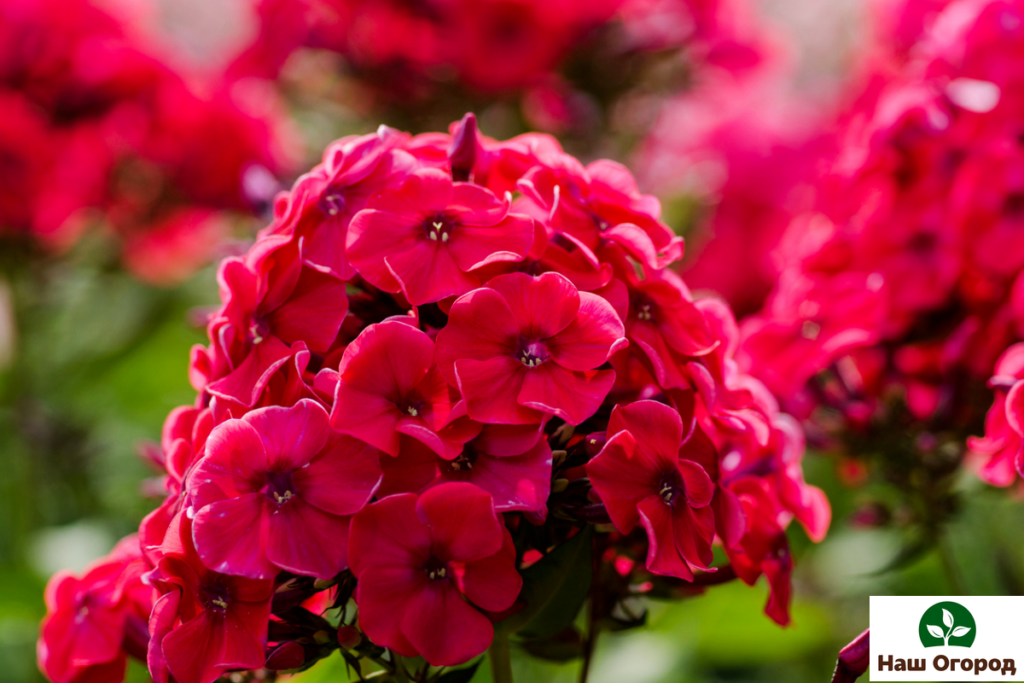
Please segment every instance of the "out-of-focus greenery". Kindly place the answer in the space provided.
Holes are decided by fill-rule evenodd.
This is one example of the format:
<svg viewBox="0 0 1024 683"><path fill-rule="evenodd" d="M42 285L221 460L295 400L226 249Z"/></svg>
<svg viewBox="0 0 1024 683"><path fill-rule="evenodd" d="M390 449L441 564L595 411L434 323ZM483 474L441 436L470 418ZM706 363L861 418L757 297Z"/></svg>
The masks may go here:
<svg viewBox="0 0 1024 683"><path fill-rule="evenodd" d="M140 440L157 440L168 410L193 399L186 372L190 345L205 341L204 332L188 322L201 318L196 309L217 303L212 268L177 289L163 290L143 286L118 270L105 244L92 242L61 258L43 257L15 244L0 247L0 302L13 302L14 330L0 320L0 358L5 357L5 338L16 342L0 377L0 683L41 682L35 666L35 637L43 611L42 594L47 573L64 566L77 569L109 549L118 538L132 530L157 501L141 496L143 482L155 474L136 455ZM678 603L651 603L648 628L601 636L591 677L593 683L683 681L827 681L838 649L867 625L868 594L949 594L954 591L936 551L898 562L905 540L893 529L855 529L847 521L866 500L877 500L884 492L847 489L837 481L831 461L809 454L805 466L808 480L826 489L835 510L832 530L824 544L813 545L794 524L790 534L796 560L793 626L782 630L761 613L767 591L763 582L752 588L736 582L709 589L703 596ZM1006 491L989 490L965 473L958 484L963 507L947 534L945 546L966 589L973 594L1019 594L1024 592L1024 506ZM579 664L547 664L513 652L517 681L573 681ZM348 680L341 657L334 656L302 675L300 683L333 683ZM145 681L144 667L132 665L130 680ZM490 681L486 661L474 680Z"/></svg>

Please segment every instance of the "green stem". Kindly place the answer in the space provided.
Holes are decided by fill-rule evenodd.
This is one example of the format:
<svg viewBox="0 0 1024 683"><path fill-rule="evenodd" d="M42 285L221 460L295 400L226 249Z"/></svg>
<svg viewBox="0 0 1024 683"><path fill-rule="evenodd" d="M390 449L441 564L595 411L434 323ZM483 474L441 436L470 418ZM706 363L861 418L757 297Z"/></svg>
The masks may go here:
<svg viewBox="0 0 1024 683"><path fill-rule="evenodd" d="M489 656L491 665L492 679L493 683L514 683L513 678L511 662L510 644L508 634L499 629L495 633L492 643L489 650Z"/></svg>
<svg viewBox="0 0 1024 683"><path fill-rule="evenodd" d="M963 596L969 594L949 543L946 533L940 533L937 539L936 546L939 557L946 577L955 596L956 595Z"/></svg>

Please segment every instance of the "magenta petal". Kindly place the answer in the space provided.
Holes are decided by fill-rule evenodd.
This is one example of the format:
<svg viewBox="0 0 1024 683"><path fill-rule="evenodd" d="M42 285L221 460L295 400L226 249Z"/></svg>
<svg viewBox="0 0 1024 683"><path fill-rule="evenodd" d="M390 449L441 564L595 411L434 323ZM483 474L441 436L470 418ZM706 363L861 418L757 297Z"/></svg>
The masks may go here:
<svg viewBox="0 0 1024 683"><path fill-rule="evenodd" d="M295 470L292 475L297 494L307 503L325 512L337 515L350 515L360 510L370 499L380 484L382 476L377 449L359 440L346 436L334 434L329 439L324 449L303 468Z"/></svg>
<svg viewBox="0 0 1024 683"><path fill-rule="evenodd" d="M453 192L449 209L459 217L461 223L474 226L492 226L502 221L508 213L509 205L505 200L498 197L488 189L472 183L461 182L453 184Z"/></svg>
<svg viewBox="0 0 1024 683"><path fill-rule="evenodd" d="M473 441L473 445L477 450L487 454L500 457L521 455L529 451L536 445L543 435L543 424L529 425L501 425L489 424L483 426L478 435Z"/></svg>
<svg viewBox="0 0 1024 683"><path fill-rule="evenodd" d="M571 371L561 367L551 360L527 371L518 399L518 404L556 415L577 426L590 417L596 412L614 384L616 373L612 370L604 370L584 372Z"/></svg>
<svg viewBox="0 0 1024 683"><path fill-rule="evenodd" d="M256 431L248 422L238 419L231 419L219 425L210 433L205 446L206 456L200 460L188 481L188 489L192 499L191 503L197 510L211 503L225 498L259 491L264 484L268 463L264 442Z"/></svg>
<svg viewBox="0 0 1024 683"><path fill-rule="evenodd" d="M353 389L342 380L337 386L334 404L331 415L331 427L360 439L395 456L398 451L398 434L395 430L402 416L393 402L382 396Z"/></svg>
<svg viewBox="0 0 1024 683"><path fill-rule="evenodd" d="M493 640L493 625L485 616L466 602L454 585L446 581L429 582L409 603L401 622L401 630L418 652L433 666L451 666L463 663L484 652Z"/></svg>
<svg viewBox="0 0 1024 683"><path fill-rule="evenodd" d="M624 337L624 326L611 305L605 299L587 292L579 293L580 301L579 312L570 324L562 331L547 341L546 345L552 359L567 369L581 371L594 369L604 363L608 358L613 345Z"/></svg>
<svg viewBox="0 0 1024 683"><path fill-rule="evenodd" d="M173 590L159 598L155 603L151 612L148 625L150 637L150 644L147 654L147 668L155 683L168 683L169 679L167 663L163 650L162 644L165 636L171 631L177 619L181 597L181 591Z"/></svg>
<svg viewBox="0 0 1024 683"><path fill-rule="evenodd" d="M395 494L367 506L352 518L349 534L349 564L354 574L362 580L364 572L372 567L371 576L382 566L397 567L420 567L426 562L430 554L431 540L427 527L415 522L417 498L414 494Z"/></svg>
<svg viewBox="0 0 1024 683"><path fill-rule="evenodd" d="M499 612L508 609L515 601L522 587L522 578L515 569L516 553L511 536L507 529L503 529L503 543L500 551L488 557L466 564L464 573L460 582L460 588L467 598L480 608L493 612Z"/></svg>
<svg viewBox="0 0 1024 683"><path fill-rule="evenodd" d="M296 288L285 304L268 315L267 322L274 334L286 343L290 344L296 341L304 341L314 353L324 354L334 342L348 309L345 283L341 280L306 267Z"/></svg>
<svg viewBox="0 0 1024 683"><path fill-rule="evenodd" d="M222 618L217 618L211 610L205 610L193 619L179 626L169 633L162 641L162 648L170 671L177 683L209 683L218 678L225 668L220 665L225 645L225 631ZM249 667L256 668L262 666L263 658L260 652L260 661L250 663Z"/></svg>
<svg viewBox="0 0 1024 683"><path fill-rule="evenodd" d="M512 214L496 225L484 226L460 225L452 232L448 247L454 260L462 270L468 272L493 263L522 261L530 250L534 240L535 230L533 220L527 217Z"/></svg>
<svg viewBox="0 0 1024 683"><path fill-rule="evenodd" d="M649 545L646 566L653 573L680 578L687 581L693 581L693 571L677 550L673 525L672 508L656 493L643 500L638 507L640 518L648 537Z"/></svg>
<svg viewBox="0 0 1024 683"><path fill-rule="evenodd" d="M329 420L326 410L314 400L304 398L289 408L274 406L258 409L246 414L242 419L254 428L263 441L266 452L266 464L264 469L275 470L297 469L308 463L325 445L329 431Z"/></svg>
<svg viewBox="0 0 1024 683"><path fill-rule="evenodd" d="M654 271L660 266L656 247L648 234L638 226L628 223L622 223L608 229L601 234L604 238L621 246L636 260Z"/></svg>
<svg viewBox="0 0 1024 683"><path fill-rule="evenodd" d="M430 527L434 553L442 560L468 562L486 557L499 551L503 542L501 532L504 527L494 509L492 498L487 492L471 484L454 482L441 484L421 494L416 507L417 514L422 522Z"/></svg>
<svg viewBox="0 0 1024 683"><path fill-rule="evenodd" d="M446 472L442 477L448 481L467 481L490 493L494 500L495 509L499 512L521 510L538 512L544 510L550 491L552 456L546 440L542 440L526 453L518 456L497 457L483 454L478 455L472 469Z"/></svg>
<svg viewBox="0 0 1024 683"><path fill-rule="evenodd" d="M693 567L707 569L713 561L713 555L711 544L715 534L714 521L714 513L710 507L693 508L677 502L672 511L673 533L676 547L682 557Z"/></svg>
<svg viewBox="0 0 1024 683"><path fill-rule="evenodd" d="M703 507L710 503L714 494L714 485L707 473L701 465L691 460L680 459L677 464L683 478L686 500L693 507Z"/></svg>
<svg viewBox="0 0 1024 683"><path fill-rule="evenodd" d="M484 361L462 359L455 362L455 372L458 385L466 403L467 412L471 418L480 422L503 424L534 424L542 420L544 415L536 410L520 405L518 401L527 372L526 366L509 356L500 356Z"/></svg>
<svg viewBox="0 0 1024 683"><path fill-rule="evenodd" d="M406 436L402 441L398 456L394 457L383 453L379 457L380 467L383 472L383 479L377 494L380 498L397 493L416 493L433 483L438 477L442 460L439 455L419 441Z"/></svg>
<svg viewBox="0 0 1024 683"><path fill-rule="evenodd" d="M207 390L213 395L229 399L248 407L255 404L272 376L292 355L291 349L273 335L254 346L241 364L228 375L208 385Z"/></svg>
<svg viewBox="0 0 1024 683"><path fill-rule="evenodd" d="M299 496L274 509L268 517L267 557L277 567L299 574L329 580L346 567L349 518L330 514L308 504Z"/></svg>
<svg viewBox="0 0 1024 683"><path fill-rule="evenodd" d="M199 510L193 522L193 536L197 552L204 565L217 572L255 579L269 579L276 576L277 570L267 558L264 513L266 498L262 493L253 493L216 502Z"/></svg>
<svg viewBox="0 0 1024 683"><path fill-rule="evenodd" d="M374 643L392 650L403 656L414 657L419 653L402 632L401 623L404 615L428 580L424 572L419 569L405 566L377 566L360 578L356 591L356 601L359 607L359 626Z"/></svg>
<svg viewBox="0 0 1024 683"><path fill-rule="evenodd" d="M674 467L678 461L683 432L682 419L677 411L667 405L651 400L645 400L614 408L608 426L608 433L612 434L626 429L639 437L640 444L662 463Z"/></svg>
<svg viewBox="0 0 1024 683"><path fill-rule="evenodd" d="M715 515L715 524L722 541L727 548L737 548L745 532L747 523L743 508L737 495L727 488L718 486L712 504Z"/></svg>
<svg viewBox="0 0 1024 683"><path fill-rule="evenodd" d="M345 248L350 261L363 277L379 288L393 292L398 290L397 283L385 264L385 257L409 250L426 239L418 217L366 209L355 215L349 226Z"/></svg>
<svg viewBox="0 0 1024 683"><path fill-rule="evenodd" d="M417 306L438 301L445 298L463 294L479 286L480 280L474 276L468 275L459 267L447 245L424 240L408 250L388 256L385 260L388 269L399 284L410 303Z"/></svg>
<svg viewBox="0 0 1024 683"><path fill-rule="evenodd" d="M642 449L637 448L636 440L629 431L620 431L611 437L600 452L586 466L587 474L606 508L617 530L625 534L633 529L639 520L637 507L641 501L658 492L660 486L661 464Z"/></svg>
<svg viewBox="0 0 1024 683"><path fill-rule="evenodd" d="M519 329L505 299L491 288L481 288L468 293L458 299L450 308L448 324L438 333L436 345L438 366L448 382L456 385L453 363L462 358L485 360L498 356L511 356L517 351L519 340Z"/></svg>
<svg viewBox="0 0 1024 683"><path fill-rule="evenodd" d="M504 297L516 320L522 337L529 339L543 340L552 337L567 327L578 314L580 297L576 288L566 277L550 271L534 278L523 273L512 273L495 277L487 283L488 287L498 292Z"/></svg>
<svg viewBox="0 0 1024 683"><path fill-rule="evenodd" d="M397 321L386 321L366 327L346 348L340 363L339 371L343 382L354 389L389 397L393 402L404 396L421 382L429 371L434 359L434 345L429 336L412 325Z"/></svg>

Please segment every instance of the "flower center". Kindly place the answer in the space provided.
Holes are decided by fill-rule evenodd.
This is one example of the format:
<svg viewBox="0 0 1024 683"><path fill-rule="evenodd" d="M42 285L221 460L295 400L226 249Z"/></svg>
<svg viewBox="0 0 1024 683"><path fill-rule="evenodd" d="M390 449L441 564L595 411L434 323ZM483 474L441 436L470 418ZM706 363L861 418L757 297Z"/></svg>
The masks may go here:
<svg viewBox="0 0 1024 683"><path fill-rule="evenodd" d="M318 203L320 209L324 213L330 216L335 216L343 212L346 206L346 200L342 190L334 186L330 186L325 190Z"/></svg>
<svg viewBox="0 0 1024 683"><path fill-rule="evenodd" d="M218 586L205 586L202 588L200 600L206 609L210 609L221 614L225 613L230 601L230 596L226 590Z"/></svg>
<svg viewBox="0 0 1024 683"><path fill-rule="evenodd" d="M674 506L677 500L682 499L685 493L684 483L681 476L678 471L666 473L662 478L659 490L659 494L665 503L670 506Z"/></svg>
<svg viewBox="0 0 1024 683"><path fill-rule="evenodd" d="M438 581L449 579L451 575L447 563L443 562L437 558L432 556L424 566L423 569L429 579Z"/></svg>
<svg viewBox="0 0 1024 683"><path fill-rule="evenodd" d="M249 335L254 345L259 344L270 334L270 328L266 320L259 316L253 316L249 329Z"/></svg>
<svg viewBox="0 0 1024 683"><path fill-rule="evenodd" d="M293 499L296 495L293 479L291 471L285 472L267 472L267 479L266 496L279 507Z"/></svg>
<svg viewBox="0 0 1024 683"><path fill-rule="evenodd" d="M412 396L408 396L403 400L396 404L400 411L412 417L418 417L423 415L424 409L424 402L414 395Z"/></svg>
<svg viewBox="0 0 1024 683"><path fill-rule="evenodd" d="M549 355L543 342L537 341L521 340L516 356L517 359L526 366L531 368L538 366L549 359Z"/></svg>
<svg viewBox="0 0 1024 683"><path fill-rule="evenodd" d="M449 462L448 464L451 471L471 471L478 457L477 451L467 444L463 448L463 450L457 458Z"/></svg>
<svg viewBox="0 0 1024 683"><path fill-rule="evenodd" d="M432 241L438 241L443 243L447 243L455 226L454 222L443 214L439 214L425 220L423 226L427 237Z"/></svg>

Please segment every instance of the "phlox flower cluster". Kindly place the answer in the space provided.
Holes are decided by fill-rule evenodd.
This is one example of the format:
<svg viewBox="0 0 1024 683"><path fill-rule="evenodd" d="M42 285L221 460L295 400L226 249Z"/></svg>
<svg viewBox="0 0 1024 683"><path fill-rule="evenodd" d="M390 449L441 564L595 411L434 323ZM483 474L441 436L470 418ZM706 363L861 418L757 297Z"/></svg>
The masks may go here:
<svg viewBox="0 0 1024 683"><path fill-rule="evenodd" d="M982 480L1005 487L1017 479L1014 461L1019 445L1018 418L1005 395L1019 376L1019 351L1003 353L1024 334L1024 252L1018 232L1024 221L1024 107L1024 3L1011 0L916 1L892 4L880 17L881 31L893 37L887 46L872 53L861 88L842 117L835 152L817 182L815 207L794 219L775 254L781 275L762 312L743 322L739 363L764 381L794 415L817 417L807 425L815 439L864 431L874 424L913 424L919 451L937 452L946 445L962 455L966 436L980 427L985 381L995 373L991 384L999 394L986 437L968 443Z"/></svg>
<svg viewBox="0 0 1024 683"><path fill-rule="evenodd" d="M149 572L132 575L131 594L149 592L147 665L156 682L209 683L229 670L300 669L339 649L353 667L367 657L387 668L421 655L430 666L458 666L488 649L497 628L537 609L523 583L566 544L592 539L604 606L637 599L637 594L692 595L709 583L737 577L752 585L763 573L771 587L766 613L779 624L788 624L792 562L784 529L795 517L814 541L825 534L831 513L822 492L802 481L803 435L763 386L736 365L737 326L726 304L714 299L695 300L669 266L682 256L683 242L659 218L659 202L640 192L627 168L605 159L584 166L547 135L528 134L502 142L482 136L470 114L449 132L412 136L388 128L331 143L318 164L275 202L273 220L245 255L224 260L219 271L221 306L208 320L209 344L194 348L189 369L197 400L170 413L155 460L165 471L166 500L140 525L137 559ZM51 602L40 645L40 665L55 682L116 680L124 649L80 647L79 632L116 644L139 603L125 600L94 570L81 579L54 579L76 588L75 597ZM52 624L75 620L81 630L56 636ZM93 594L102 594L104 612L80 608Z"/></svg>
<svg viewBox="0 0 1024 683"><path fill-rule="evenodd" d="M153 52L133 22L86 0L3 0L0 4L0 142L0 232L7 236L26 235L49 249L67 249L91 228L114 235L122 245L124 263L140 278L159 283L176 282L210 261L232 230L233 216L264 209L278 189L275 176L289 166L292 154L283 142L282 125L271 94L230 82L209 83L200 89ZM219 153L212 159L208 150L217 147Z"/></svg>

